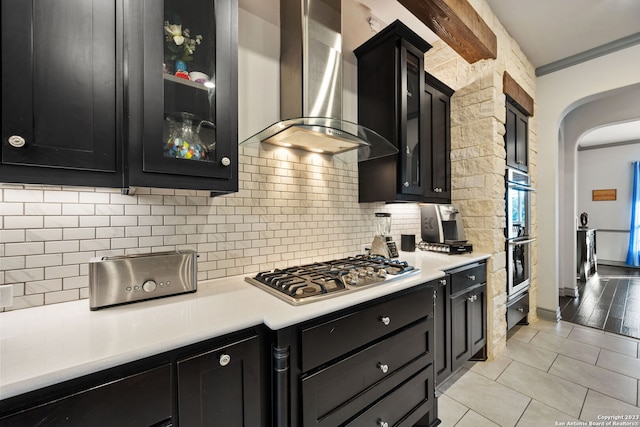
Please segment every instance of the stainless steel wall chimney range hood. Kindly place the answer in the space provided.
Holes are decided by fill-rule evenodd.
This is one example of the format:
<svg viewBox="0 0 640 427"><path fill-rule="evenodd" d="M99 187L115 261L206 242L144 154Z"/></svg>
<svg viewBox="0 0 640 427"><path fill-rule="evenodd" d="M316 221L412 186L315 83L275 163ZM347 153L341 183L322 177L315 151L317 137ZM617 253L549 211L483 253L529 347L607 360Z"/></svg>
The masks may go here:
<svg viewBox="0 0 640 427"><path fill-rule="evenodd" d="M259 147L261 142L278 146L302 149L308 151L335 155L357 149L358 162L398 153L394 145L371 129L341 119L342 115L342 47L341 24L341 0L280 0L281 33L280 38L280 115L283 120L272 125L244 141L240 145Z"/></svg>

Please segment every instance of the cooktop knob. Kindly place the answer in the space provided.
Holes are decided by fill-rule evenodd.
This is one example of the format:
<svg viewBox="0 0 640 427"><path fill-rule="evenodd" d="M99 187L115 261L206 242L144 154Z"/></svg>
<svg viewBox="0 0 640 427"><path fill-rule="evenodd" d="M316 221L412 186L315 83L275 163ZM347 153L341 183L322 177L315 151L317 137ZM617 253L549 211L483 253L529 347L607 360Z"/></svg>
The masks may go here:
<svg viewBox="0 0 640 427"><path fill-rule="evenodd" d="M377 274L378 277L382 278L386 278L387 274L387 271L384 269L382 268L378 270L376 274Z"/></svg>
<svg viewBox="0 0 640 427"><path fill-rule="evenodd" d="M142 288L145 292L153 292L157 287L157 283L153 280L148 280L143 283Z"/></svg>

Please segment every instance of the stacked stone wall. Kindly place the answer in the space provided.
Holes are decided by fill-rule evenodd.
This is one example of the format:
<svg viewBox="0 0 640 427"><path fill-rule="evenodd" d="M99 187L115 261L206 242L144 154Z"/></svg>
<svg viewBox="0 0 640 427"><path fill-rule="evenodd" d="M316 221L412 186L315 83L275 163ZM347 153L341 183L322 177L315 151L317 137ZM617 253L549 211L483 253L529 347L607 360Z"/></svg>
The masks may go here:
<svg viewBox="0 0 640 427"><path fill-rule="evenodd" d="M488 356L492 359L506 347L506 286L507 280L504 230L506 223L505 192L505 178L506 156L504 141L506 111L502 80L505 71L509 73L535 101L535 70L515 41L511 38L484 0L478 0L471 3L497 36L498 46L498 57L494 60L483 60L470 65L442 41L437 41L425 56L425 69L456 91L451 100L451 146L452 202L460 208L464 218L465 231L468 239L474 246L474 250L490 253L487 276L487 304ZM529 121L529 172L535 187L537 173L537 163L536 120L534 114ZM537 246L534 242L531 252L530 322L536 319L537 277ZM531 209L532 235L537 236L537 213L536 196L533 192Z"/></svg>

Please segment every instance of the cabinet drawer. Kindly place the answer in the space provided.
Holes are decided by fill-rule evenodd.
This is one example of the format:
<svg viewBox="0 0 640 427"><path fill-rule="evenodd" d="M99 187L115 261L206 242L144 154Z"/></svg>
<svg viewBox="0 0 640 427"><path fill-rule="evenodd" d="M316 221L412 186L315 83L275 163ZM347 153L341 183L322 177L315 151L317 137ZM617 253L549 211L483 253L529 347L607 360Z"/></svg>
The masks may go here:
<svg viewBox="0 0 640 427"><path fill-rule="evenodd" d="M401 296L320 324L305 329L301 331L302 354L302 372L307 371L399 329L426 316L433 316L433 288L422 287Z"/></svg>
<svg viewBox="0 0 640 427"><path fill-rule="evenodd" d="M451 294L453 295L475 285L483 283L486 281L486 266L484 263L473 267L451 273Z"/></svg>
<svg viewBox="0 0 640 427"><path fill-rule="evenodd" d="M431 410L435 399L434 395L433 370L431 365L417 374L391 393L345 425L348 426L374 426L378 425L401 426L409 426L413 425L414 420L420 418Z"/></svg>
<svg viewBox="0 0 640 427"><path fill-rule="evenodd" d="M304 426L333 426L341 424L354 414L359 412L413 375L417 371L432 363L433 357L431 348L432 344L433 319L422 319L424 320L407 329L390 337L303 379L302 384Z"/></svg>
<svg viewBox="0 0 640 427"><path fill-rule="evenodd" d="M515 325L522 320L527 317L529 310L529 294L527 291L524 295L508 305L507 308L507 330L511 329Z"/></svg>

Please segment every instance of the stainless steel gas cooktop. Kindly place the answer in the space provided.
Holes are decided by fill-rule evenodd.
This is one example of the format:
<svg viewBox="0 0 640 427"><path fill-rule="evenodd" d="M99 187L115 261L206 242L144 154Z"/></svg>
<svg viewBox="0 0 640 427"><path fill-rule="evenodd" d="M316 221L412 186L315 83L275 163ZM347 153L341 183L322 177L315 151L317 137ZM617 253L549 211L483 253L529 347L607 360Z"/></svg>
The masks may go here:
<svg viewBox="0 0 640 427"><path fill-rule="evenodd" d="M299 305L335 296L364 287L389 281L419 271L405 261L401 261L378 256L358 255L358 256L329 261L321 262L258 273L255 277L246 277L246 281L294 305Z"/></svg>

